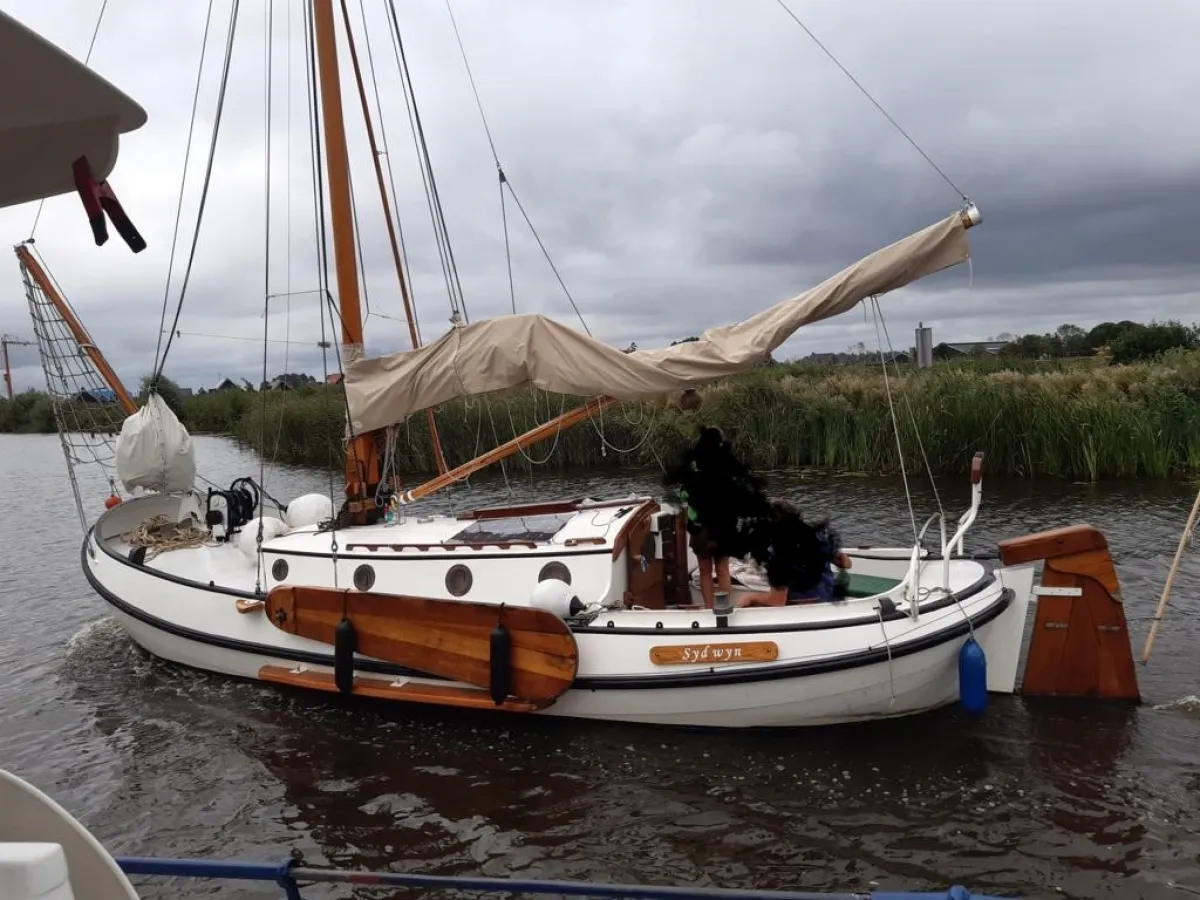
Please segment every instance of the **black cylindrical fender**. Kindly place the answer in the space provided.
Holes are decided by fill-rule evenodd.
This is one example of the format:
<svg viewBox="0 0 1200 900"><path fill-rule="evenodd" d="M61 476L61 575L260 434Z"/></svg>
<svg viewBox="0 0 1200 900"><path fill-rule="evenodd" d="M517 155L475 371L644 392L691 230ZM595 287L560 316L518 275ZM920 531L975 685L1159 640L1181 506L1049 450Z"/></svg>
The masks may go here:
<svg viewBox="0 0 1200 900"><path fill-rule="evenodd" d="M335 627L334 641L335 671L335 682L340 692L344 694L351 694L354 684L354 657L357 641L357 634L352 622L349 618L343 617Z"/></svg>
<svg viewBox="0 0 1200 900"><path fill-rule="evenodd" d="M511 693L512 671L511 661L512 649L512 640L510 632L501 622L497 622L490 635L490 695L494 703L499 707Z"/></svg>

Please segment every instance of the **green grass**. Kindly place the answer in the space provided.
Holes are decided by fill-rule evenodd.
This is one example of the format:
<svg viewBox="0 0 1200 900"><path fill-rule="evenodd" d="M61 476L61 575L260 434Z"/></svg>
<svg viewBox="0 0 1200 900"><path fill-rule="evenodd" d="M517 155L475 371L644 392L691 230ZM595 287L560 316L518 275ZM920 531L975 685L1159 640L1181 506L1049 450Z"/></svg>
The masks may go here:
<svg viewBox="0 0 1200 900"><path fill-rule="evenodd" d="M1200 471L1200 351L1173 351L1154 362L1117 366L1094 360L1040 362L993 359L941 363L927 370L890 371L887 385L877 366L828 368L800 364L771 366L713 384L703 390L704 406L698 415L682 415L666 401L622 404L527 451L529 456L553 468L653 466L691 440L702 422L722 426L746 461L758 468L807 467L867 473L896 472L899 459L889 408L888 387L900 422L900 438L906 462L919 462L918 435L935 473L964 473L975 450L984 450L988 472L1024 477L1055 476L1085 480L1189 475ZM236 391L184 399L183 419L192 431L229 434L280 461L318 465L341 464L344 409L341 388L318 387L266 396ZM520 390L448 404L437 410L438 429L449 464L456 465L552 417L580 400ZM435 470L424 414L396 427L396 453L400 472L419 474ZM42 431L54 428L46 398L26 394L10 403L0 402L0 431ZM531 463L519 454L510 463L527 469Z"/></svg>

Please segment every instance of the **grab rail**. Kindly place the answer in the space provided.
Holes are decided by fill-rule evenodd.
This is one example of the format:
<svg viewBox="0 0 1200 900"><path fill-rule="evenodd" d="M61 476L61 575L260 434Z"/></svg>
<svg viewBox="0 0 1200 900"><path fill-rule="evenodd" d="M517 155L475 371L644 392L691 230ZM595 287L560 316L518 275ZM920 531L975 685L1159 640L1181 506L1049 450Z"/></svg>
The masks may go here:
<svg viewBox="0 0 1200 900"><path fill-rule="evenodd" d="M411 873L360 871L300 866L301 860L294 856L278 863L263 862L166 858L120 857L115 860L127 876L187 877L219 880L273 882L280 886L288 900L303 900L299 882L442 889L453 888L462 890L511 894L517 892L546 896L602 897L612 900L756 900L1001 900L996 897L972 894L960 885L934 892L900 892L884 891L832 893L805 891L779 891L688 886L647 886L517 878L434 875Z"/></svg>

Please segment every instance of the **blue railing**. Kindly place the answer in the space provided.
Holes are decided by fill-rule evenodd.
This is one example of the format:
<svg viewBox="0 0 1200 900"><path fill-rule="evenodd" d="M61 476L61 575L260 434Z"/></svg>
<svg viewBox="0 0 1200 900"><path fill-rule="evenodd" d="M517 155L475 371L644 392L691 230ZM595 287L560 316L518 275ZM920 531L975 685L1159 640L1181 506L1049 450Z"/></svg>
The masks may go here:
<svg viewBox="0 0 1200 900"><path fill-rule="evenodd" d="M130 876L157 876L271 882L280 885L288 900L301 900L300 883L339 883L355 885L436 888L511 894L523 893L547 896L597 897L612 900L751 900L1001 900L995 897L972 894L960 885L938 892L891 892L887 891L830 893L803 891L777 891L691 887L601 884L576 881L450 876L312 868L299 865L295 858L276 863L158 858L123 857L116 860L123 871Z"/></svg>

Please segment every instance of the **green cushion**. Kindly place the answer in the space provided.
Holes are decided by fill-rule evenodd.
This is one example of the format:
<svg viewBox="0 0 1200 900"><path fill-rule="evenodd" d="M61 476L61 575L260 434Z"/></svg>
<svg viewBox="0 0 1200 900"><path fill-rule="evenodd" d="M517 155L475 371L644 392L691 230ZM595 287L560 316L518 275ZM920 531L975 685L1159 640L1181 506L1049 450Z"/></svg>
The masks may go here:
<svg viewBox="0 0 1200 900"><path fill-rule="evenodd" d="M899 585L902 580L884 577L858 574L851 571L849 581L848 596L855 598L864 598L884 593Z"/></svg>

